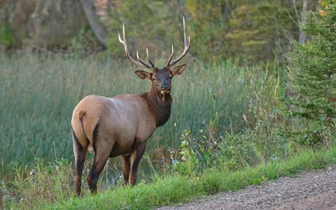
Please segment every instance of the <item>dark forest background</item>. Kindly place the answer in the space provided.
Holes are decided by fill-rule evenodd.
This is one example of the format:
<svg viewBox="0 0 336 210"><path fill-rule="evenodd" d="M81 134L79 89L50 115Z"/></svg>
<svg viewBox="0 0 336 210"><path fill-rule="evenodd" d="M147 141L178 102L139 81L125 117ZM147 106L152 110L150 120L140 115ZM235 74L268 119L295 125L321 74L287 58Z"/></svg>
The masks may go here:
<svg viewBox="0 0 336 210"><path fill-rule="evenodd" d="M206 61L226 60L231 59L249 64L268 62L282 64L286 64L285 53L293 49L291 40L299 40L303 43L305 39L304 33L300 32L300 26L305 24L305 15L309 10L316 11L320 3L316 0L210 0L176 0L172 1L152 0L141 0L137 1L129 0L78 0L74 1L60 0L55 1L33 0L0 0L0 45L2 50L10 51L14 49L49 50L53 51L66 50L75 50L90 53L105 51L108 56L119 57L124 55L123 50L117 38L117 32L122 29L122 22L126 25L127 36L131 37L129 45L131 49L143 50L149 48L151 53L169 57L171 44L177 49L182 48L182 16L186 17L188 32L192 41L191 55Z"/></svg>

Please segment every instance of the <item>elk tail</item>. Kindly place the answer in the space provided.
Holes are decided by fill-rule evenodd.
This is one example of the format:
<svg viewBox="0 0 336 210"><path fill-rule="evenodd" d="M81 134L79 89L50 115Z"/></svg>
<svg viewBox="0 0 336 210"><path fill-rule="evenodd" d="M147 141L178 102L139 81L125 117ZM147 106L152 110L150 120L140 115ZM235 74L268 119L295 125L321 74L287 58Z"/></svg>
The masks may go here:
<svg viewBox="0 0 336 210"><path fill-rule="evenodd" d="M84 119L86 112L82 110L79 110L77 114L79 118L81 124L82 130L84 135L86 136L84 126Z"/></svg>
<svg viewBox="0 0 336 210"><path fill-rule="evenodd" d="M88 143L88 141L87 134L86 134L84 125L85 121L86 112L82 110L79 110L77 113L77 115L79 119L81 125L82 131L83 136L82 137L86 139L87 143L84 144L88 146L88 150L92 153L93 153L94 155L95 151L92 144ZM94 130L94 133L96 133L97 127L97 125Z"/></svg>

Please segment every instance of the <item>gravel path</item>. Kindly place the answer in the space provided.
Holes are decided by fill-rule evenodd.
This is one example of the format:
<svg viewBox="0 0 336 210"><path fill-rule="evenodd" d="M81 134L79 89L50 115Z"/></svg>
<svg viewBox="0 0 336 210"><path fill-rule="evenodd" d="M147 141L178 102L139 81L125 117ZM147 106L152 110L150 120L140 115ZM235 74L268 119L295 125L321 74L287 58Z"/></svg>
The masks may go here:
<svg viewBox="0 0 336 210"><path fill-rule="evenodd" d="M261 185L254 186L250 186L242 190L235 192L230 192L220 193L215 195L207 196L199 200L176 207L162 207L158 210L175 210L180 209L195 210L212 209L221 210L252 209L268 209L299 210L303 209L308 210L336 209L336 165L327 167L327 169L302 173L302 174L295 178L283 177L277 180L266 182Z"/></svg>

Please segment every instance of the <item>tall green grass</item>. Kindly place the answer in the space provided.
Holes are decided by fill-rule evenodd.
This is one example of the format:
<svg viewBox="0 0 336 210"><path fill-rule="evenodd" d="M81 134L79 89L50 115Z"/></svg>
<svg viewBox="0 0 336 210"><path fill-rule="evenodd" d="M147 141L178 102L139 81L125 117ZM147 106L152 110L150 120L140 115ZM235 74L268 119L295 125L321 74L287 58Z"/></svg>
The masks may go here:
<svg viewBox="0 0 336 210"><path fill-rule="evenodd" d="M137 68L126 59L119 60L99 61L95 58L78 58L69 54L63 55L45 54L47 55L20 54L8 56L1 54L0 59L0 159L0 179L11 179L11 162L19 163L23 166L37 158L41 158L47 161L52 161L62 158L72 160L72 146L70 122L73 108L85 96L91 94L97 94L111 97L122 93L130 93L139 94L148 90L151 82L141 80L133 73ZM270 109L276 102L276 96L282 91L279 87L279 80L275 77L268 74L268 70L274 71L278 69L260 69L256 66L246 67L240 67L231 62L213 63L203 63L197 60L188 59L187 68L183 74L174 78L172 94L174 99L171 117L167 124L157 130L147 145L147 152L149 153L158 147L175 148L179 147L181 134L186 128L194 133L205 127L209 126L210 122L215 122L215 128L220 135L231 129L235 131L240 131L247 127L250 122L243 121L243 114L249 119L248 105L255 96L255 91L261 89Z"/></svg>

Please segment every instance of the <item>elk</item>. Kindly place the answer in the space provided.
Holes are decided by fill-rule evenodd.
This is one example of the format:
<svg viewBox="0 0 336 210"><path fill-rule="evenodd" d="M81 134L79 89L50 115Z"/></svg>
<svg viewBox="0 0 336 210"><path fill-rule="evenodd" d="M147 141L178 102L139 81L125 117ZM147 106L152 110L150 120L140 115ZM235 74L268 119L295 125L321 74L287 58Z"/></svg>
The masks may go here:
<svg viewBox="0 0 336 210"><path fill-rule="evenodd" d="M137 51L137 60L132 58L127 45L125 31L125 26L123 23L123 38L122 40L118 31L118 38L125 48L126 56L135 64L143 68L149 68L151 72L136 69L135 74L142 79L149 79L152 83L149 91L139 95L131 94L122 94L111 98L95 95L90 95L82 99L73 110L71 123L72 129L73 148L75 161L75 194L80 196L82 171L87 151L94 153L94 160L86 180L92 193L96 192L97 188L97 180L105 165L109 157L115 157L121 155L122 159L122 168L124 179L124 185L129 184L134 185L136 180L138 165L145 151L146 143L157 127L164 125L168 120L170 116L172 103L171 90L171 82L173 77L182 73L186 67L186 63L171 69L173 65L180 61L187 53L190 47L190 36L187 37L184 16L183 18L184 40L184 50L177 58L173 59L174 51L173 45L171 54L166 65L162 69L157 68L149 58L148 50L146 48L148 64L141 60Z"/></svg>

